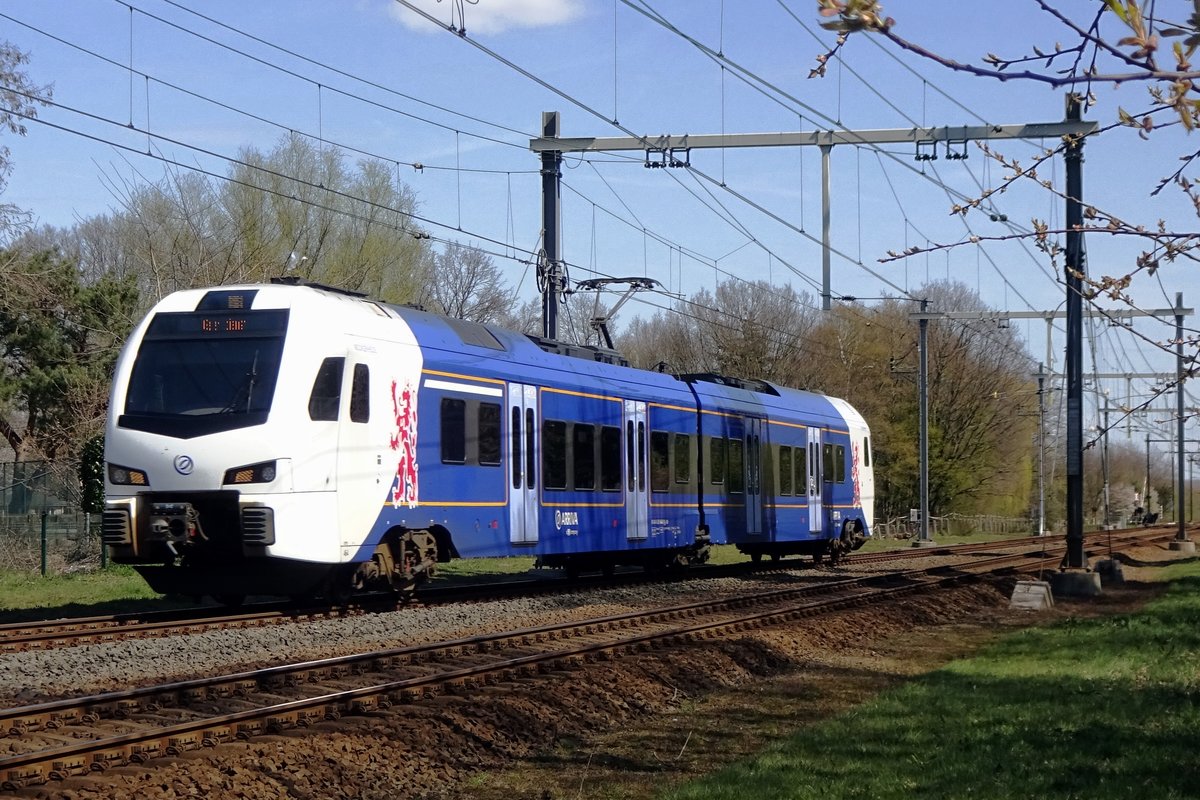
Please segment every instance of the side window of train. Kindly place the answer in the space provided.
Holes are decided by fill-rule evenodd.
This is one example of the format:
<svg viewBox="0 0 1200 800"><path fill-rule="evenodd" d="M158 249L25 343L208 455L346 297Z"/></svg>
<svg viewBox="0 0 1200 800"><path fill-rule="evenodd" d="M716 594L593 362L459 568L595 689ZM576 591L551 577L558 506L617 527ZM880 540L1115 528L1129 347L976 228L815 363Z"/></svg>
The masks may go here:
<svg viewBox="0 0 1200 800"><path fill-rule="evenodd" d="M655 492L666 492L669 485L669 433L662 431L650 431L650 479L651 490Z"/></svg>
<svg viewBox="0 0 1200 800"><path fill-rule="evenodd" d="M846 447L838 444L835 448L834 466L835 472L834 481L838 483L846 483Z"/></svg>
<svg viewBox="0 0 1200 800"><path fill-rule="evenodd" d="M566 422L561 421L545 421L543 425L542 440L543 462L542 468L543 476L543 484L546 489L554 489L561 490L567 488L567 452Z"/></svg>
<svg viewBox="0 0 1200 800"><path fill-rule="evenodd" d="M600 430L600 474L601 490L606 491L619 491L621 487L621 433L620 428L612 426L602 426Z"/></svg>
<svg viewBox="0 0 1200 800"><path fill-rule="evenodd" d="M715 485L725 484L727 442L724 438L714 437L710 441L710 469L711 483Z"/></svg>
<svg viewBox="0 0 1200 800"><path fill-rule="evenodd" d="M440 431L441 445L441 459L443 463L462 464L466 462L466 402L460 399L450 398L442 398L441 403Z"/></svg>
<svg viewBox="0 0 1200 800"><path fill-rule="evenodd" d="M744 446L741 438L727 439L728 455L728 489L730 493L743 493L745 485L745 478Z"/></svg>
<svg viewBox="0 0 1200 800"><path fill-rule="evenodd" d="M323 360L315 378L308 404L310 419L314 421L336 421L338 416L344 361L344 357L330 357Z"/></svg>
<svg viewBox="0 0 1200 800"><path fill-rule="evenodd" d="M691 477L691 437L686 434L674 434L674 479L676 483L687 484Z"/></svg>
<svg viewBox="0 0 1200 800"><path fill-rule="evenodd" d="M797 496L807 495L808 490L807 447L798 447L794 449L795 465L795 492Z"/></svg>
<svg viewBox="0 0 1200 800"><path fill-rule="evenodd" d="M572 427L573 489L578 490L594 490L596 473L595 450L595 427L587 424L575 423Z"/></svg>
<svg viewBox="0 0 1200 800"><path fill-rule="evenodd" d="M827 443L823 445L822 456L822 474L824 482L834 482L834 449L832 444Z"/></svg>
<svg viewBox="0 0 1200 800"><path fill-rule="evenodd" d="M871 467L871 457L869 437L864 437L862 446L863 462L864 467Z"/></svg>
<svg viewBox="0 0 1200 800"><path fill-rule="evenodd" d="M369 397L369 365L359 363L354 365L350 404L350 417L352 422L359 423L365 423L369 421L370 412Z"/></svg>
<svg viewBox="0 0 1200 800"><path fill-rule="evenodd" d="M478 461L480 465L491 466L498 466L501 462L501 405L492 403L481 403L478 407L477 413L478 433Z"/></svg>
<svg viewBox="0 0 1200 800"><path fill-rule="evenodd" d="M779 448L779 467L778 471L779 481L779 493L783 496L790 496L792 493L792 473L793 455L791 446L781 445Z"/></svg>

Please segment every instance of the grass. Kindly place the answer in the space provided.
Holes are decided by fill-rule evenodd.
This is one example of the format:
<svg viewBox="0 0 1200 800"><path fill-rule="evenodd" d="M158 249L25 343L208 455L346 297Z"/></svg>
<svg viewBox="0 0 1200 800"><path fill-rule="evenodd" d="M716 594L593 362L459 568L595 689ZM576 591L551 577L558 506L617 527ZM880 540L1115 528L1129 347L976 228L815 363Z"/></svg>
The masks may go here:
<svg viewBox="0 0 1200 800"><path fill-rule="evenodd" d="M996 798L1194 798L1200 781L1200 764L1194 757L1195 732L1200 726L1200 601L1200 563L1193 559L1162 570L1172 582L1166 594L1139 613L1065 622L1006 635L974 657L955 662L831 720L802 729L752 758L659 796L667 800L738 798Z"/></svg>
<svg viewBox="0 0 1200 800"><path fill-rule="evenodd" d="M191 605L191 602L170 600L154 592L132 568L114 565L102 570L81 572L43 577L35 573L12 571L0 571L0 623L73 616L98 615Z"/></svg>

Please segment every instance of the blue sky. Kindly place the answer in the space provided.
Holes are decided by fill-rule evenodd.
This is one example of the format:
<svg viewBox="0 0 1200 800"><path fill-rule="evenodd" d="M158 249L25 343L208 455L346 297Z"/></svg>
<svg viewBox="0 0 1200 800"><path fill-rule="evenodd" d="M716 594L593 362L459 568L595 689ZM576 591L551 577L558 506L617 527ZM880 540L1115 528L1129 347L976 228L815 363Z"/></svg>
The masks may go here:
<svg viewBox="0 0 1200 800"><path fill-rule="evenodd" d="M42 120L222 173L228 163L144 132L231 157L245 145L268 151L289 128L390 160L415 193L435 235L468 243L492 239L525 251L536 246L540 224L539 160L526 147L545 110L562 111L563 136L621 136L608 119L642 135L724 133L1061 121L1063 90L964 76L857 36L823 80L806 77L831 36L820 30L814 0L425 0L415 3L446 23L464 20L469 41L439 29L393 0L209 2L154 0L6 0L1 35L29 53L33 80L53 83L55 101L117 123L101 123L58 108L40 111ZM659 280L669 292L689 294L730 276L791 284L820 304L820 156L814 148L692 152L697 169L805 231L800 234L683 170L646 169L637 156L569 156L564 174L564 251L573 279L642 274ZM833 293L870 297L950 276L975 289L995 308L1019 311L1057 308L1063 299L1046 259L1029 244L999 243L880 264L887 250L1012 232L984 216L953 217L948 189L970 195L1000 182L1002 171L971 146L967 160L918 163L910 146L894 145L885 151L839 146L833 153ZM15 165L5 197L45 224L67 225L117 205L105 184L115 176L161 175L161 162L35 123L25 138L4 136ZM1070 38L1029 0L894 0L883 4L900 34L959 61L977 61L985 52L1022 56L1033 42L1047 51ZM1127 219L1194 231L1196 213L1171 189L1152 199L1149 192L1200 140L1170 129L1142 142L1131 130L1110 133L1086 146L1085 198ZM1178 290L1193 307L1200 299L1194 265L1169 265L1135 285L1135 298L1145 309L1172 306ZM1112 332L1097 338L1097 372L1170 370L1173 363ZM1062 200L1019 186L997 199L997 210L1022 229L1035 217L1062 226ZM638 10L655 12L686 34L792 95L804 107L779 102L744 82ZM1091 274L1122 274L1141 246L1092 234L1087 241ZM1148 105L1143 86L1102 87L1088 118L1111 122L1119 104L1133 111ZM531 271L517 260L498 260L503 272L529 298L535 293ZM1045 354L1045 325L1021 322L1036 358ZM483 45L571 98L567 100L471 44ZM1028 164L1038 143L1010 142L1001 149ZM1187 16L1191 3L1159 2L1159 13ZM1091 0L1066 0L1066 11L1095 9ZM652 313L653 305L630 302L623 314ZM1061 161L1041 174L1062 186ZM1161 326L1138 323L1148 337L1168 335ZM1061 341L1050 344L1061 370Z"/></svg>

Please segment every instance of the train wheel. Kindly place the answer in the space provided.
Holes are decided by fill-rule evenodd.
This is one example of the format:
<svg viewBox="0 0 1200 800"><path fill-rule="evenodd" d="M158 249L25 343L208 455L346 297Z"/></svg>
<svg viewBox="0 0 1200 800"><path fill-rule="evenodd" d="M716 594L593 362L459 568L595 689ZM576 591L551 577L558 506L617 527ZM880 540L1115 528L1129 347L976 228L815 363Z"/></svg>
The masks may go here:
<svg viewBox="0 0 1200 800"><path fill-rule="evenodd" d="M762 553L756 551L749 554L752 563L757 564L761 562L762 558Z"/></svg>

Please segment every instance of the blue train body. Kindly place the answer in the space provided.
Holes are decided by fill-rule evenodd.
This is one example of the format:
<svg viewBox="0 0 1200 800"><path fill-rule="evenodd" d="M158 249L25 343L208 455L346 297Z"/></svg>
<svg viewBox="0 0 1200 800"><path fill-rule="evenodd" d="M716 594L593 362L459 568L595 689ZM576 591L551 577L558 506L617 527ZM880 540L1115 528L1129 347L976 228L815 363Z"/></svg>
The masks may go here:
<svg viewBox="0 0 1200 800"><path fill-rule="evenodd" d="M411 586L450 558L532 555L543 565L577 571L632 564L650 567L704 561L712 544L733 544L754 558L795 553L837 556L870 536L873 491L869 428L848 402L764 382L646 372L613 362L603 353L308 286L274 284L179 292L164 299L137 328L118 362L106 430L107 500L103 533L115 561L134 564L158 590L213 595L338 593L349 588Z"/></svg>

